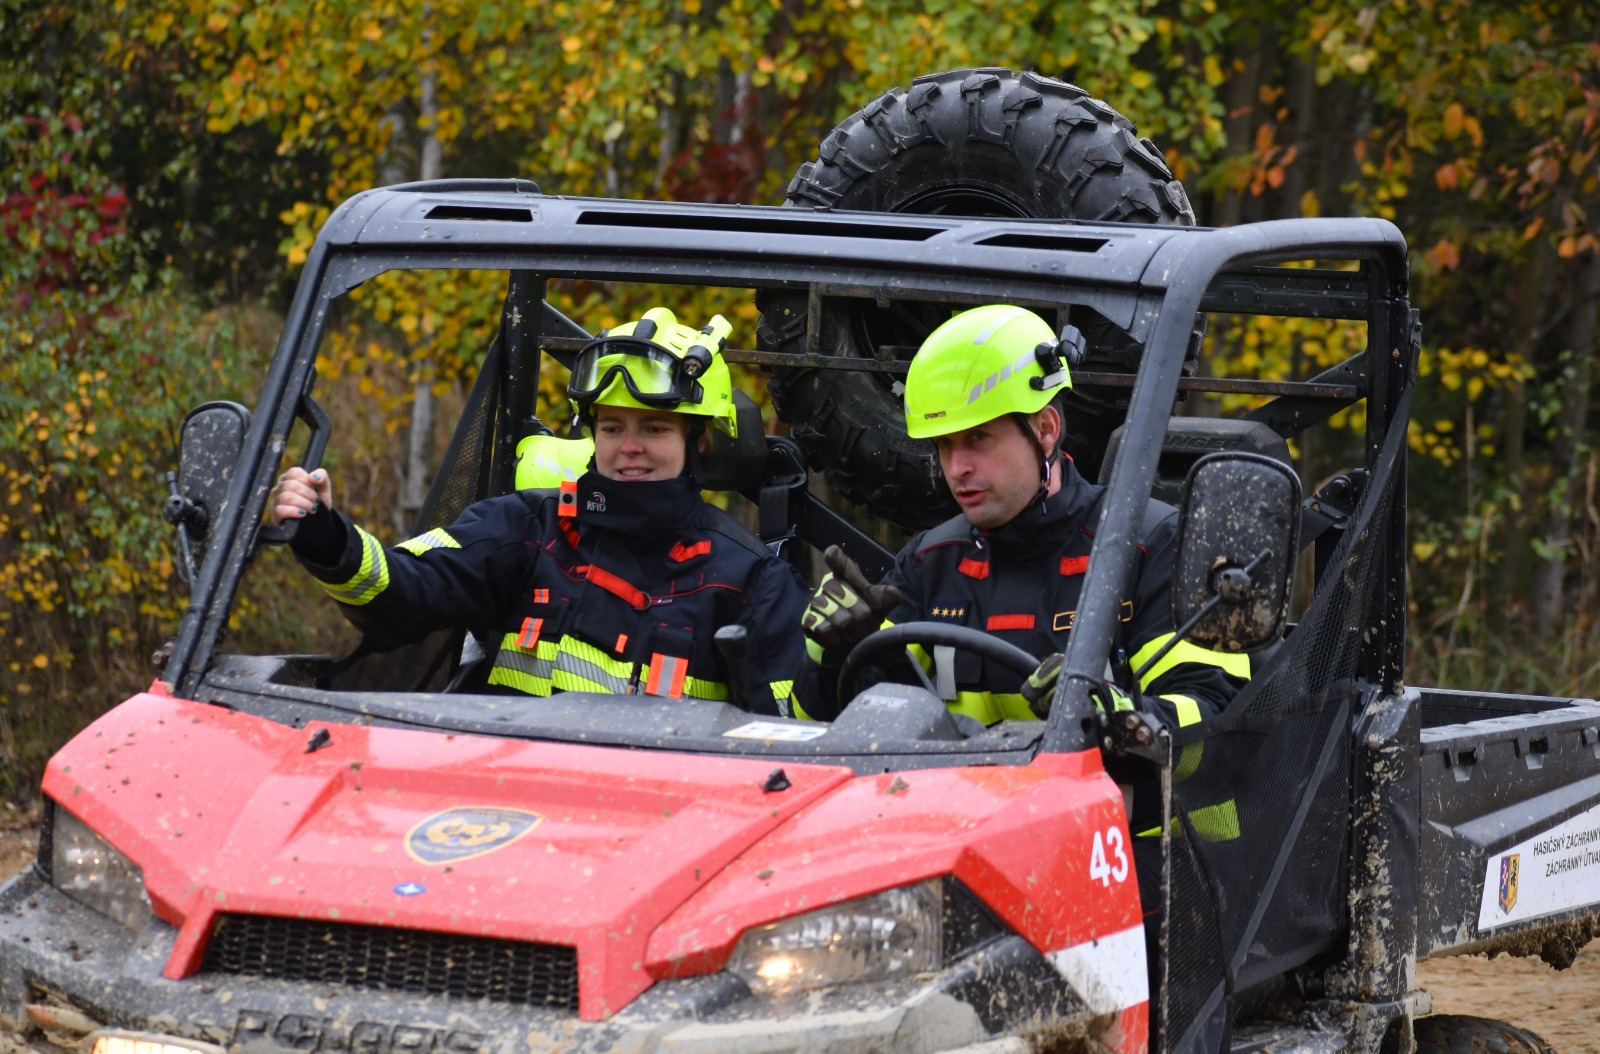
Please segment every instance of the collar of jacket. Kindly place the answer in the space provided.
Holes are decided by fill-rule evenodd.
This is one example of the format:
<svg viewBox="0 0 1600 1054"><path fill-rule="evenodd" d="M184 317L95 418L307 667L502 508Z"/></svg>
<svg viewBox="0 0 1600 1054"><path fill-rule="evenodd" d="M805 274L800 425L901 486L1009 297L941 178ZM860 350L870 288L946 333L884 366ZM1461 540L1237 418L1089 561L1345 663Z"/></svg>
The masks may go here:
<svg viewBox="0 0 1600 1054"><path fill-rule="evenodd" d="M622 481L611 479L591 469L577 480L578 520L580 525L601 527L627 534L644 535L670 541L669 534L690 524L692 515L702 502L698 489L691 478L683 476L665 480L641 481Z"/></svg>
<svg viewBox="0 0 1600 1054"><path fill-rule="evenodd" d="M1084 480L1070 460L1063 459L1061 463L1062 485L1055 494L1032 502L1010 521L995 530L975 533L996 547L1012 552L1024 553L1036 550L1054 552L1082 527L1089 527L1089 517L1104 488Z"/></svg>

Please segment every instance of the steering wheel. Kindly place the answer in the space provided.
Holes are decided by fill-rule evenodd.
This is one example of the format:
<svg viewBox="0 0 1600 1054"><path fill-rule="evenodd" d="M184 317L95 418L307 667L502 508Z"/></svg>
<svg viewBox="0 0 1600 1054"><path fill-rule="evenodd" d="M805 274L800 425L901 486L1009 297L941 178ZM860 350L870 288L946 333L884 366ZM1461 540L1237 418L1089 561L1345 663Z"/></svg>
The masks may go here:
<svg viewBox="0 0 1600 1054"><path fill-rule="evenodd" d="M911 643L949 646L970 652L1015 672L1022 678L1026 678L1036 669L1040 660L1021 648L983 631L965 626L929 621L914 621L880 629L862 640L850 651L840 670L838 692L841 700L849 698L856 679L871 660L886 651L898 651Z"/></svg>

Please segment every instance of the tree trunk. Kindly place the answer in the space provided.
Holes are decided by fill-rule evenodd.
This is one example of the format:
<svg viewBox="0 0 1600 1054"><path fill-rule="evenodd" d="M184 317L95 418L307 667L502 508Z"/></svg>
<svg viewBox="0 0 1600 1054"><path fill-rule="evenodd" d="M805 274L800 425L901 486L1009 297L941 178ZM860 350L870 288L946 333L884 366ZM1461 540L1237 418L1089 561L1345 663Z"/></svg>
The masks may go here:
<svg viewBox="0 0 1600 1054"><path fill-rule="evenodd" d="M1229 159L1237 159L1252 156L1255 148L1255 131L1260 121L1258 102L1262 71L1262 58L1265 42L1262 34L1257 34L1247 46L1249 50L1239 57L1243 66L1230 79L1224 92L1225 106L1224 129ZM1225 227L1238 224L1243 218L1244 191L1225 187L1218 190L1214 213L1209 222L1214 226Z"/></svg>
<svg viewBox="0 0 1600 1054"><path fill-rule="evenodd" d="M654 189L657 196L661 195L668 174L673 168L682 149L683 127L683 94L685 86L685 78L681 72L674 71L669 78L671 101L661 103L656 124L660 133Z"/></svg>
<svg viewBox="0 0 1600 1054"><path fill-rule="evenodd" d="M415 386L400 504L401 522L400 533L409 533L425 501L430 482L429 466L432 459L432 438L435 410L431 378L424 376ZM419 125L421 133L419 147L419 178L425 181L442 179L442 144L436 133L438 110L436 74L430 69L422 74L420 85Z"/></svg>
<svg viewBox="0 0 1600 1054"><path fill-rule="evenodd" d="M1559 412L1552 451L1552 483L1549 502L1540 535L1533 577L1533 610L1536 633L1547 640L1563 615L1564 574L1571 545L1570 529L1577 491L1580 450L1587 413L1597 339L1597 311L1600 307L1600 253L1593 253L1581 266L1568 333L1569 364L1564 371L1567 393Z"/></svg>
<svg viewBox="0 0 1600 1054"><path fill-rule="evenodd" d="M1287 93L1292 123L1292 135L1288 142L1297 149L1296 159L1287 167L1285 180L1281 191L1285 207L1279 216L1299 216L1303 214L1302 201L1311 184L1319 151L1317 136L1318 121L1317 106L1318 101L1313 66L1302 60L1291 56L1286 59L1288 88Z"/></svg>
<svg viewBox="0 0 1600 1054"><path fill-rule="evenodd" d="M1554 253L1546 239L1534 239L1514 305L1509 353L1525 362L1533 362L1549 302ZM1521 598L1531 554L1532 525L1528 520L1530 509L1515 510L1507 502L1502 509L1503 537L1494 593L1500 600L1491 609L1491 620L1501 632L1518 623L1522 607L1514 601ZM1509 382L1505 395L1500 464L1506 486L1519 492L1525 484L1525 433L1527 425L1527 392L1525 382L1519 377Z"/></svg>

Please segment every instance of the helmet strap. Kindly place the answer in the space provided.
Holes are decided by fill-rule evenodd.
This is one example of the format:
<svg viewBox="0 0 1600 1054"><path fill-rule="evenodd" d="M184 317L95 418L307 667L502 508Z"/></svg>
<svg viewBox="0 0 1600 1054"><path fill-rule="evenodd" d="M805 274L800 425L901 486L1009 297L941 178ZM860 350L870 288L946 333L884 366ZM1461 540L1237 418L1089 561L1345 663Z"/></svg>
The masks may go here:
<svg viewBox="0 0 1600 1054"><path fill-rule="evenodd" d="M1021 431L1034 448L1040 464L1040 488L1033 501L1041 501L1047 497L1055 465L1055 456L1057 451L1046 452L1040 439L1031 424L1031 415L1015 411L1012 416Z"/></svg>
<svg viewBox="0 0 1600 1054"><path fill-rule="evenodd" d="M683 415L689 419L685 437L686 444L684 467L679 477L690 477L697 481L703 478L703 457L700 447L700 440L705 435L707 419L698 415Z"/></svg>

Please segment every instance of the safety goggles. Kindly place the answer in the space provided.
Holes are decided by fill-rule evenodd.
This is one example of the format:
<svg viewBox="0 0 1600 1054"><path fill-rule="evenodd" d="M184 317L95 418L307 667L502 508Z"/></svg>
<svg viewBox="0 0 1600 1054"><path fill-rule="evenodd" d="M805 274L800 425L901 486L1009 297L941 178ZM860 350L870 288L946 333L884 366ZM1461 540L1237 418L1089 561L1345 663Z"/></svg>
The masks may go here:
<svg viewBox="0 0 1600 1054"><path fill-rule="evenodd" d="M602 337L586 345L575 358L568 388L568 396L580 404L594 399L620 377L634 398L645 405L670 409L684 402L699 402L703 396L703 388L685 366L692 361L650 341L630 336ZM704 367L696 360L693 366Z"/></svg>

